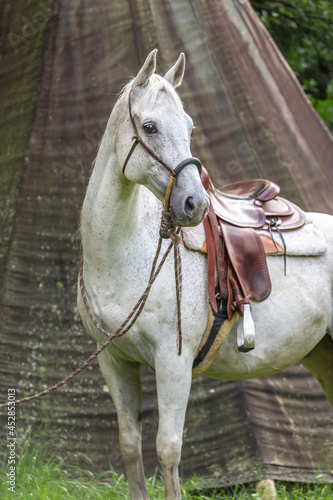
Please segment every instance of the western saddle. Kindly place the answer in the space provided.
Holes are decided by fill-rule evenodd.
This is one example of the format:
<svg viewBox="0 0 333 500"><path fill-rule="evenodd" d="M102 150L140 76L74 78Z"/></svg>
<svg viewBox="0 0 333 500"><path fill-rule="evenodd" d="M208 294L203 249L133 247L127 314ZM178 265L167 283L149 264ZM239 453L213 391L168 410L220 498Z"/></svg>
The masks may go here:
<svg viewBox="0 0 333 500"><path fill-rule="evenodd" d="M206 240L203 250L207 252L207 269L209 301L215 314L226 303L227 316L230 320L236 310L241 318L237 331L237 344L240 351L247 352L255 347L255 330L251 314L250 299L259 302L267 298L271 290L271 283L265 254L282 254L286 260L286 249L282 232L300 228L306 221L304 212L291 202L278 196L280 189L278 185L271 181L260 179L242 181L229 184L219 189L215 188L206 170L202 169L201 180L210 197L210 210L204 221ZM283 247L274 241L274 233L280 235Z"/></svg>

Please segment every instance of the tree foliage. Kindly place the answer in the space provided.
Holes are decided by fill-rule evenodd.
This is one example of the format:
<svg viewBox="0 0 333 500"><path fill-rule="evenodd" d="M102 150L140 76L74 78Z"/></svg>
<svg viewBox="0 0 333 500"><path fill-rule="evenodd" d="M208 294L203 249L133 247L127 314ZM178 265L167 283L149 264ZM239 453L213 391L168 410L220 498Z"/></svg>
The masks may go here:
<svg viewBox="0 0 333 500"><path fill-rule="evenodd" d="M332 0L249 0L298 78L305 91L317 110L331 130L333 131L333 15Z"/></svg>

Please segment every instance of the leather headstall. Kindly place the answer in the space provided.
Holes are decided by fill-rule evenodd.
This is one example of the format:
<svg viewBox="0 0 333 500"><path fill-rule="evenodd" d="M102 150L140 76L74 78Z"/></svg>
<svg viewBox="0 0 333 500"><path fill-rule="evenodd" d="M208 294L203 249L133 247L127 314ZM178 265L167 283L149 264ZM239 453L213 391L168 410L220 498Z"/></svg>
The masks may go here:
<svg viewBox="0 0 333 500"><path fill-rule="evenodd" d="M170 198L172 190L173 185L178 175L187 165L192 164L196 165L198 169L200 177L202 172L202 165L199 159L192 157L187 158L183 160L173 169L166 163L144 142L139 133L137 127L135 120L132 113L131 100L131 91L129 97L129 114L134 131L134 135L131 139L134 141L132 146L127 156L123 165L122 169L123 175L127 165L137 145L139 144L146 150L148 154L152 157L166 169L170 174L170 179L166 191L165 199L164 204L164 209L168 214L169 210ZM160 235L165 238L170 237L163 233Z"/></svg>

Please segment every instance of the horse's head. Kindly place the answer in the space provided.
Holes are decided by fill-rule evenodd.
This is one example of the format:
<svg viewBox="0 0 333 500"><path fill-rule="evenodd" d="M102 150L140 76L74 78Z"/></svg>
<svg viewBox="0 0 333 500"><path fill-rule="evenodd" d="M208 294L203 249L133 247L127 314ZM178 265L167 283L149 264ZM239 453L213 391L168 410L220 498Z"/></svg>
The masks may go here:
<svg viewBox="0 0 333 500"><path fill-rule="evenodd" d="M209 200L200 180L201 165L198 159L191 157L190 144L193 125L192 119L185 113L180 98L175 90L182 82L185 66L185 57L182 53L175 65L166 73L164 77L154 74L156 67L156 49L149 55L135 79L128 84L122 96L126 108L125 115L117 127L117 154L125 176L131 181L145 186L170 209L173 226L195 226L203 220L207 213L209 205Z"/></svg>

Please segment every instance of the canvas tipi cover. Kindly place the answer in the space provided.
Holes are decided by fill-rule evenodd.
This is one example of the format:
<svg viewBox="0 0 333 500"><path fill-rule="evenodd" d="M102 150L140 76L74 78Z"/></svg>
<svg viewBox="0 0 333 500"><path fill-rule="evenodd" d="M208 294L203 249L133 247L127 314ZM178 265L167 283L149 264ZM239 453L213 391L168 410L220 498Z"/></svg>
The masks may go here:
<svg viewBox="0 0 333 500"><path fill-rule="evenodd" d="M55 383L73 370L94 351L95 345L83 328L76 312L76 288L80 249L77 233L80 210L94 157L111 109L123 85L136 73L151 50L158 47L158 71L164 73L174 62L182 50L187 56L187 70L180 94L196 125L192 153L201 159L217 185L248 178L268 178L279 184L284 195L305 209L333 213L332 137L308 101L296 79L247 0L79 0L53 0L21 2L17 0L3 0L0 7L0 114L0 216L1 220L0 273L1 316L0 387L1 402L7 400L8 388L15 388L17 397L29 395ZM200 378L194 381L186 422L182 463L183 477L196 475L215 478L218 484L250 481L265 474L275 478L309 480L319 475L326 480L331 479L332 411L319 385L305 369L297 365L280 374L263 379L239 382L223 382ZM81 453L91 458L93 470L106 470L110 464L118 471L123 471L118 442L116 415L96 362L69 384L46 398L16 408L19 447L31 425L33 438L60 444L59 453L71 453L70 460L87 465ZM143 369L144 411L144 461L148 475L154 471L157 463L155 448L157 411L154 376L148 369ZM6 445L6 411L1 417L1 444Z"/></svg>

